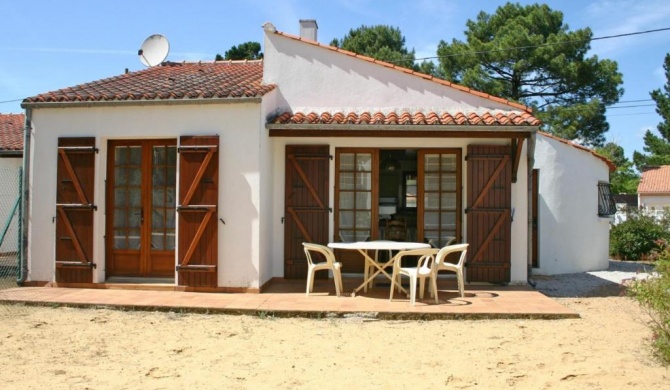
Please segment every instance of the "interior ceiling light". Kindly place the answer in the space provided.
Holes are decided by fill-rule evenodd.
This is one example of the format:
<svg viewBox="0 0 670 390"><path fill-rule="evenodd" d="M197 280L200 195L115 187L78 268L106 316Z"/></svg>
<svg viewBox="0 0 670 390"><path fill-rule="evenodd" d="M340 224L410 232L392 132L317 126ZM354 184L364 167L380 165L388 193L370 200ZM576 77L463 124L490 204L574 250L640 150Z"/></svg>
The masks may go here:
<svg viewBox="0 0 670 390"><path fill-rule="evenodd" d="M391 152L387 152L386 156L382 161L380 165L381 170L390 171L400 171L401 169L401 165L399 161L393 157Z"/></svg>

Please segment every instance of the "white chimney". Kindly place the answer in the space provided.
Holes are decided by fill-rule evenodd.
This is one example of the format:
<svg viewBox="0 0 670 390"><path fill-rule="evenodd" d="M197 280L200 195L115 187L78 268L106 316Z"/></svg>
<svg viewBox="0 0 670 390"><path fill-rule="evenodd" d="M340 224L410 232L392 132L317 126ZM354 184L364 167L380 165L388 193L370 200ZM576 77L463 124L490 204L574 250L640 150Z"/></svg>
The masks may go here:
<svg viewBox="0 0 670 390"><path fill-rule="evenodd" d="M304 39L313 41L317 41L317 33L318 27L317 23L315 19L299 19L300 27L300 37Z"/></svg>

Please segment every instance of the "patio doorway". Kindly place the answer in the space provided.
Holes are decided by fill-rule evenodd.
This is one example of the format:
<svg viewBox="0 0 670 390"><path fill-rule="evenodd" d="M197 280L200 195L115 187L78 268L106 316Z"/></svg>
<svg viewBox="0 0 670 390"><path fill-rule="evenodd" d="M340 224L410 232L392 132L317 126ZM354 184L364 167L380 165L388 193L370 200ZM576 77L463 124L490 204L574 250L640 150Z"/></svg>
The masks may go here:
<svg viewBox="0 0 670 390"><path fill-rule="evenodd" d="M175 278L175 238L176 174L177 148L175 139L161 139L159 140L114 140L108 142L106 221L106 276Z"/></svg>

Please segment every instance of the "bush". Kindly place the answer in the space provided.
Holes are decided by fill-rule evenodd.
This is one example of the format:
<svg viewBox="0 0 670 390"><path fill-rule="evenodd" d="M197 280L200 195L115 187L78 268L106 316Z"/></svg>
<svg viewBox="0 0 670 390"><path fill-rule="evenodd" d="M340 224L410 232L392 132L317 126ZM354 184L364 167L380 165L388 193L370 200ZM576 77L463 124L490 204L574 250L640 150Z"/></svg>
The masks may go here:
<svg viewBox="0 0 670 390"><path fill-rule="evenodd" d="M647 311L652 319L653 345L658 356L665 364L670 364L670 246L664 241L659 244L663 247L658 253L658 259L656 265L656 276L643 280L634 281L628 290L629 294L635 298Z"/></svg>
<svg viewBox="0 0 670 390"><path fill-rule="evenodd" d="M610 253L611 257L623 260L638 260L648 258L653 251L659 249L657 242L659 239L670 240L670 233L667 227L667 218L656 219L651 216L644 215L636 211L628 213L627 220L612 227L610 231Z"/></svg>

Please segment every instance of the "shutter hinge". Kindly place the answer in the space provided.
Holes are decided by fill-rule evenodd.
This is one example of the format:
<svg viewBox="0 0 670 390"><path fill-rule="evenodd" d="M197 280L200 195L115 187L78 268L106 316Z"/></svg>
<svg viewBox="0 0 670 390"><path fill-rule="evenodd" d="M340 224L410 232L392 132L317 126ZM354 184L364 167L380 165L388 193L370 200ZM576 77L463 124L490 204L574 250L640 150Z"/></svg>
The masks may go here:
<svg viewBox="0 0 670 390"><path fill-rule="evenodd" d="M221 218L218 219L225 225L226 224L225 221Z"/></svg>
<svg viewBox="0 0 670 390"><path fill-rule="evenodd" d="M329 159L332 161L334 157L333 155L329 155Z"/></svg>
<svg viewBox="0 0 670 390"><path fill-rule="evenodd" d="M281 217L281 224L284 224L285 217Z"/></svg>

